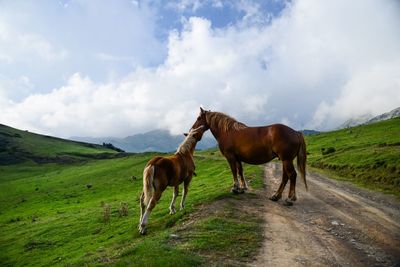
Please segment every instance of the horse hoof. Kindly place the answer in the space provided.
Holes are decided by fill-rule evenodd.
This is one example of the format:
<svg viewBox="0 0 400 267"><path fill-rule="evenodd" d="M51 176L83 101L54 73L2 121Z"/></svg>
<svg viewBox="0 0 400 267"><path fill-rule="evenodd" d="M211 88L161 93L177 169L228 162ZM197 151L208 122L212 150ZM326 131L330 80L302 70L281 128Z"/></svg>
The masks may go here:
<svg viewBox="0 0 400 267"><path fill-rule="evenodd" d="M283 204L285 206L293 206L293 202L287 199L286 199Z"/></svg>
<svg viewBox="0 0 400 267"><path fill-rule="evenodd" d="M147 233L147 229L145 228L143 228L139 230L140 234L142 235L146 235Z"/></svg>
<svg viewBox="0 0 400 267"><path fill-rule="evenodd" d="M236 188L232 188L231 191L231 193L235 194L239 194L239 190Z"/></svg>
<svg viewBox="0 0 400 267"><path fill-rule="evenodd" d="M269 198L269 199L275 202L279 200L281 198L275 195L274 195Z"/></svg>
<svg viewBox="0 0 400 267"><path fill-rule="evenodd" d="M243 194L244 192L244 190L242 189L236 188L232 188L231 191L233 194Z"/></svg>

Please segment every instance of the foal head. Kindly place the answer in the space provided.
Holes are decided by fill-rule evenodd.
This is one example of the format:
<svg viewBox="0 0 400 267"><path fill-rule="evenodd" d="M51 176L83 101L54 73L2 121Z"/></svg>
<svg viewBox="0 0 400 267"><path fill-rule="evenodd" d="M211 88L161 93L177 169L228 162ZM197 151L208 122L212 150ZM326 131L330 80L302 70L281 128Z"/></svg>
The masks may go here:
<svg viewBox="0 0 400 267"><path fill-rule="evenodd" d="M177 153L183 153L181 154L189 153L193 153L194 151L194 149L198 141L200 141L204 132L204 127L202 126L200 126L195 129L191 129L189 133L186 133L184 134L186 137L177 150Z"/></svg>

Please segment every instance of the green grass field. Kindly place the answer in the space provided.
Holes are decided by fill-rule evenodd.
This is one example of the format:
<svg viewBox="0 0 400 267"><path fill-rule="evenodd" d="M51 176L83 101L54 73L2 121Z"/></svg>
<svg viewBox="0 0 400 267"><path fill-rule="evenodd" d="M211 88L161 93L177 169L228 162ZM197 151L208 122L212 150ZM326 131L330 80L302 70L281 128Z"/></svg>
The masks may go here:
<svg viewBox="0 0 400 267"><path fill-rule="evenodd" d="M123 154L101 147L32 134L1 126L0 131L0 241L0 266L79 266L83 265L152 266L216 266L243 265L255 255L262 242L262 214L249 216L244 207L258 196L252 192L241 195L233 195L229 192L232 184L231 174L227 163L217 150L196 152L195 157L197 177L193 178L190 188L185 210L170 216L168 208L173 190L167 189L151 215L146 236L140 236L137 229L139 217L139 197L142 187L142 173L144 165L155 153L131 155ZM388 121L306 137L309 167L325 169L339 179L344 179L371 188L399 195L400 175L400 119L393 119ZM262 190L262 167L245 165L244 169L253 189ZM128 206L128 216L121 216L120 211L125 202ZM108 221L104 214L106 206L111 207Z"/></svg>
<svg viewBox="0 0 400 267"><path fill-rule="evenodd" d="M378 190L400 196L400 118L393 119L369 125L365 125L306 137L308 156L308 165L317 168L327 170L339 179L347 180L367 188Z"/></svg>
<svg viewBox="0 0 400 267"><path fill-rule="evenodd" d="M249 260L256 252L261 243L262 231L260 217L248 217L236 204L255 197L252 193L236 196L229 193L232 181L228 165L216 150L197 153L195 158L197 177L193 178L186 204L186 209L170 216L168 208L172 193L170 188L165 191L159 203L151 214L147 236L140 236L137 229L139 217L139 197L142 186L142 173L144 165L154 154L142 154L126 156L121 158L96 160L90 158L77 162L39 164L31 160L16 164L0 166L0 206L0 266L47 266L96 265L167 266L226 265L227 260L240 263ZM92 153L104 153L104 148L84 147L57 139L51 139L51 148L46 147L43 137L30 134L26 137L17 132L22 137L17 137L22 147L35 155L44 154L48 157L67 152ZM251 184L252 188L262 188L262 169L258 166L245 166L246 175L252 178ZM119 211L123 202L129 206L127 216L120 216ZM108 204L111 208L109 220L105 222L104 209ZM211 213L206 212L209 205L220 203ZM31 148L23 141L29 141Z"/></svg>

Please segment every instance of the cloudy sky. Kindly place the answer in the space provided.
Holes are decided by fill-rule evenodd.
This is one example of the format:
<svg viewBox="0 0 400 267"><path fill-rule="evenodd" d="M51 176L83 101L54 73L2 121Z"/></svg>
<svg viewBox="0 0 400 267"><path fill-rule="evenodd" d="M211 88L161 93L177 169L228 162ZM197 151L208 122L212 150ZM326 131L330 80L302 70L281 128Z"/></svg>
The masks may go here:
<svg viewBox="0 0 400 267"><path fill-rule="evenodd" d="M335 128L347 119L367 114L376 115L400 107L400 2L396 0L301 0L297 1L257 0L222 1L218 0L130 1L60 0L26 1L0 0L0 123L31 131L63 137L78 136L114 136L121 137L160 128L169 129L173 134L187 131L197 116L200 107L227 113L249 125L263 125L281 122L297 129L310 128L324 130Z"/></svg>

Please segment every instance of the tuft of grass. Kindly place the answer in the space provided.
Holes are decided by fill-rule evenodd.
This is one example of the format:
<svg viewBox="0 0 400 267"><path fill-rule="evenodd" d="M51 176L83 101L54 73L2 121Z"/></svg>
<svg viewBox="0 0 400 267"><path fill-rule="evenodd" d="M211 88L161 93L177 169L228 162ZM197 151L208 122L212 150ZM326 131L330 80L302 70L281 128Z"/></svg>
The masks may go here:
<svg viewBox="0 0 400 267"><path fill-rule="evenodd" d="M128 208L129 206L127 202L121 202L120 205L120 207L118 211L119 215L119 217L123 217L128 216L129 208Z"/></svg>
<svg viewBox="0 0 400 267"><path fill-rule="evenodd" d="M104 223L108 223L110 222L111 210L111 205L107 204L105 204L102 206L103 210L103 216L102 218Z"/></svg>

